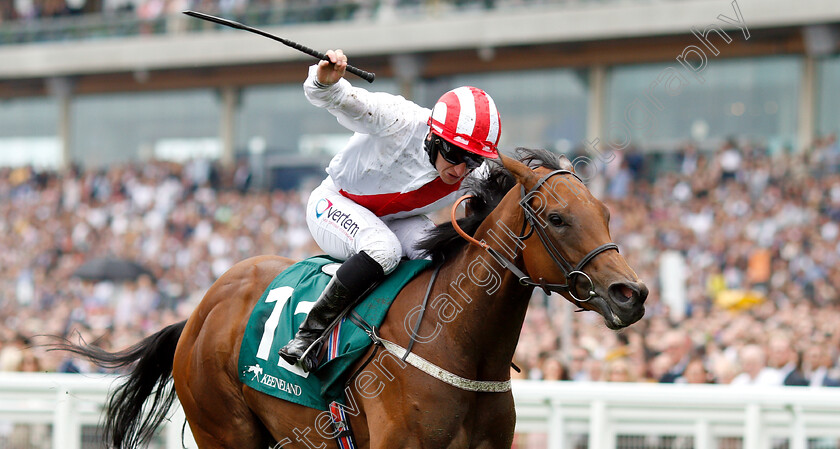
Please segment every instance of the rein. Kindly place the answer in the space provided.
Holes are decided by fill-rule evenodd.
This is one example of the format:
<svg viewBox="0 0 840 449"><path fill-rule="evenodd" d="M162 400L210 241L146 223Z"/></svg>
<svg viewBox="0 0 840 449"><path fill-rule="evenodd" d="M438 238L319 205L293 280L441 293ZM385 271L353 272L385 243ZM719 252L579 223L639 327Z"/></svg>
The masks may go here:
<svg viewBox="0 0 840 449"><path fill-rule="evenodd" d="M455 215L457 207L465 200L473 196L465 195L458 199L454 204L451 210L450 218L455 231L469 242L486 250L501 265L516 276L520 284L535 287L539 287L547 294L554 292L567 292L577 304L587 302L596 296L592 279L583 270L584 266L601 253L613 249L618 251L618 246L612 242L601 245L587 253L575 266L569 263L548 235L533 209L527 206L527 201L519 203L525 215L521 235L513 237L522 243L532 236L535 232L544 248L557 266L564 274L566 284L549 283L541 277L538 282L526 274L510 260L483 241L479 241L469 235L458 225ZM536 191L547 181L555 175L572 175L582 183L579 177L570 170L561 169L553 171L539 179L532 189L526 192L524 186L521 187L523 201ZM586 297L577 297L574 280L579 277L583 277L589 284ZM524 235L525 225L530 225L530 231Z"/></svg>

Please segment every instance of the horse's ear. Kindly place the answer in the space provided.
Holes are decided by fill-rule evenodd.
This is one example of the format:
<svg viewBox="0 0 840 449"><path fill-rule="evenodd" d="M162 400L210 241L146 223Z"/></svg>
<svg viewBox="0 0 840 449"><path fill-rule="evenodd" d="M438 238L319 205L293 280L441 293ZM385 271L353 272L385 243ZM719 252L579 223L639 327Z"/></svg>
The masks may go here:
<svg viewBox="0 0 840 449"><path fill-rule="evenodd" d="M507 170L513 174L519 184L523 185L528 191L537 183L538 179L537 175L526 165L516 160L504 155L500 155L502 163Z"/></svg>
<svg viewBox="0 0 840 449"><path fill-rule="evenodd" d="M566 170L570 171L574 173L574 169L572 164L568 157L564 155L560 155L558 158L559 165L560 169Z"/></svg>

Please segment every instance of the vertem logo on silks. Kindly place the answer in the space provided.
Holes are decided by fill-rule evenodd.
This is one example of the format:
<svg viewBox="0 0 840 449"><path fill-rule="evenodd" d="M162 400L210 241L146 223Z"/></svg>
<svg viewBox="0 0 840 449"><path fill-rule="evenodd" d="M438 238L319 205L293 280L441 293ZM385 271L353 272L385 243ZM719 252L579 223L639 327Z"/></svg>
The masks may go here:
<svg viewBox="0 0 840 449"><path fill-rule="evenodd" d="M332 207L332 202L325 198L323 198L315 205L315 211L316 219L320 219L323 214Z"/></svg>
<svg viewBox="0 0 840 449"><path fill-rule="evenodd" d="M350 217L350 214L342 211L334 206L332 202L325 198L323 198L315 205L315 213L316 219L321 219L322 216L326 214L326 218L338 228L342 229L350 236L356 237L359 227Z"/></svg>

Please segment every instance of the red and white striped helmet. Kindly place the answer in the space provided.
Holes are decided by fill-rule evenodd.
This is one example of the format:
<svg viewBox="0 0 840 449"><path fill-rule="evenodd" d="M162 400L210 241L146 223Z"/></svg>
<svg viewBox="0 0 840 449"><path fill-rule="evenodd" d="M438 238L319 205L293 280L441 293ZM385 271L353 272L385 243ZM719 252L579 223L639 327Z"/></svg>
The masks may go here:
<svg viewBox="0 0 840 449"><path fill-rule="evenodd" d="M433 133L440 136L447 141L467 151L484 157L493 158L498 158L498 151L497 147L501 132L500 117L493 100L485 91L474 87L466 86L451 90L443 95L435 105L428 122Z"/></svg>

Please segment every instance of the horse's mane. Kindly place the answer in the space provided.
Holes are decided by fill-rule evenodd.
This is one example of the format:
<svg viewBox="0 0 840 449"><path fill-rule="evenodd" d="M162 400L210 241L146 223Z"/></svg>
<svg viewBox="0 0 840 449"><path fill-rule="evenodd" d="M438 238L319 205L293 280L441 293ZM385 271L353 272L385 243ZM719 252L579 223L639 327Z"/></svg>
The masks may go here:
<svg viewBox="0 0 840 449"><path fill-rule="evenodd" d="M465 181L465 193L473 195L468 204L470 215L457 220L460 227L468 234L472 236L487 216L492 212L509 190L516 185L516 180L503 166L499 160L492 160L489 165L489 174L485 177L468 177ZM460 250L467 242L457 234L450 221L437 226L416 244L416 249L422 250L426 256L431 256L434 264L439 264L448 259ZM561 168L565 156L555 154L547 150L520 148L515 151L518 159L533 169L539 167L544 167L550 170L557 170Z"/></svg>

